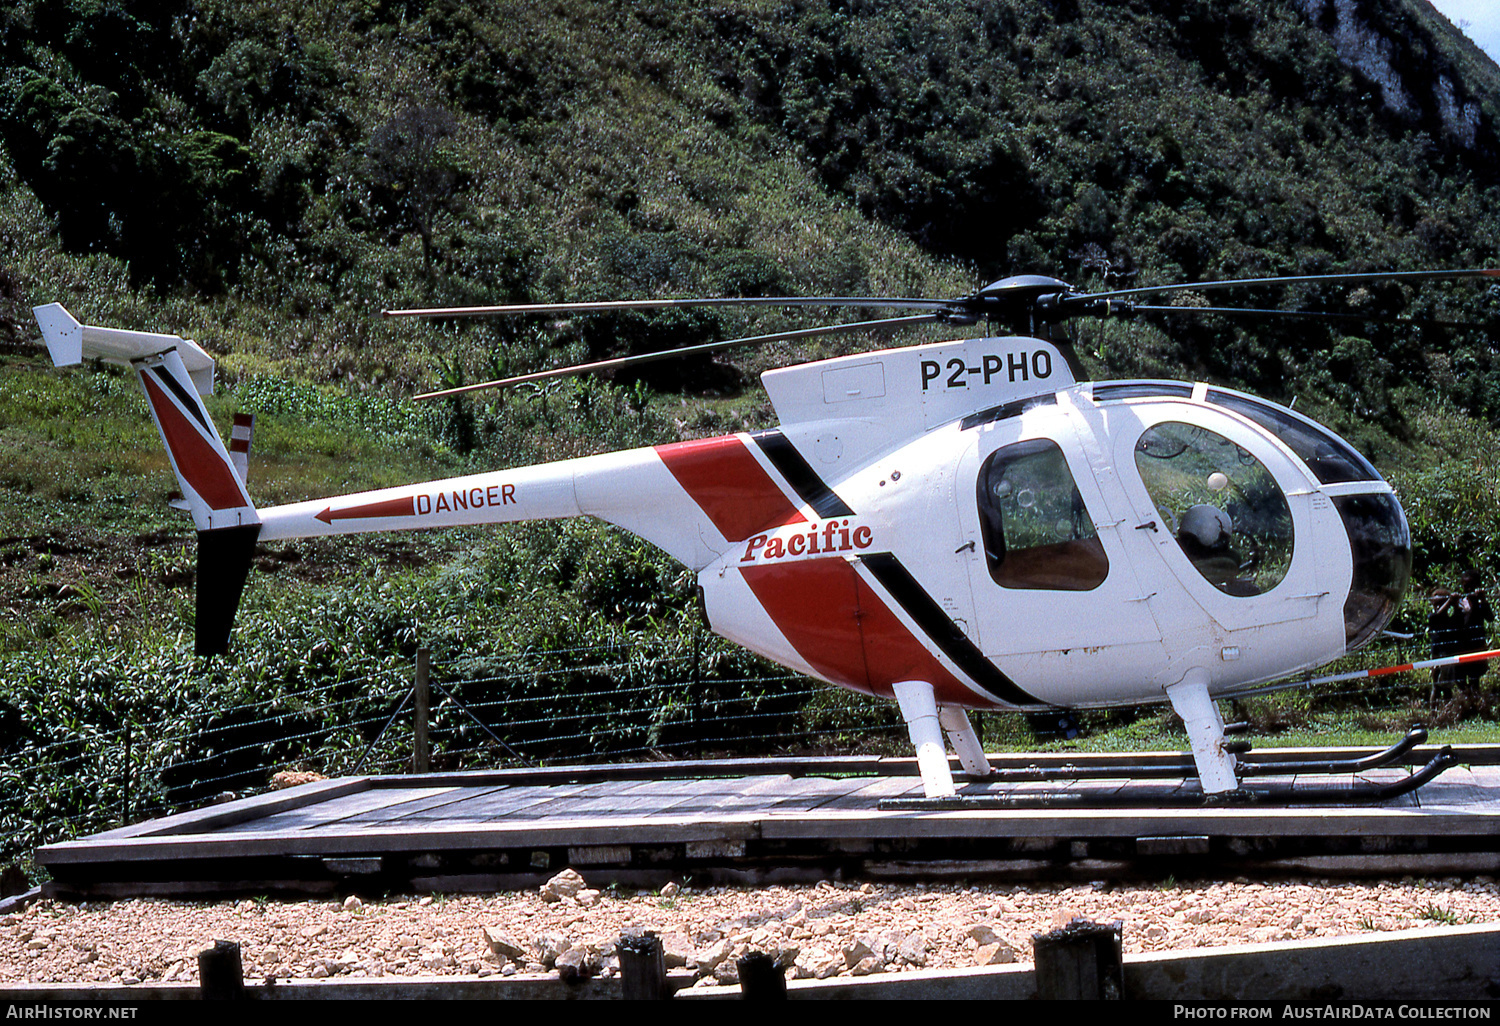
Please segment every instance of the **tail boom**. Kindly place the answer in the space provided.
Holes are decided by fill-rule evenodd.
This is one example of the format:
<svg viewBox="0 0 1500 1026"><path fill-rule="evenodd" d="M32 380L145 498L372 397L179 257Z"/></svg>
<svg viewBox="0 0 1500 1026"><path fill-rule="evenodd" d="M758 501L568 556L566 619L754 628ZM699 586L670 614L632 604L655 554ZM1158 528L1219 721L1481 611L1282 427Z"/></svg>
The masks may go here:
<svg viewBox="0 0 1500 1026"><path fill-rule="evenodd" d="M726 545L717 538L713 522L692 499L653 448L642 448L537 465L411 484L260 509L262 541L371 532L415 530L591 516L623 528L652 543L695 570L708 565Z"/></svg>
<svg viewBox="0 0 1500 1026"><path fill-rule="evenodd" d="M263 541L382 531L397 531L571 517L582 515L573 483L577 460L505 471L484 473L268 507L260 511Z"/></svg>

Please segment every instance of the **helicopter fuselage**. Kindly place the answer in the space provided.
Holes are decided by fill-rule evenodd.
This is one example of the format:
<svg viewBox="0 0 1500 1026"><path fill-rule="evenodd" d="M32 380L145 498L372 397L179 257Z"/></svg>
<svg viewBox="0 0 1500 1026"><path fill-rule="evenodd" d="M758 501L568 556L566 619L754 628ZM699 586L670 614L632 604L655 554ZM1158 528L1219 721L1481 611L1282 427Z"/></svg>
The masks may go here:
<svg viewBox="0 0 1500 1026"><path fill-rule="evenodd" d="M1333 659L1364 644L1390 622L1412 571L1409 527L1392 489L1363 457L1337 436L1292 410L1232 390L1179 381L1077 383L1074 363L1048 340L1025 335L971 339L879 351L766 372L762 377L781 427L258 509L245 488L244 437L230 456L198 396L212 391L213 361L195 343L173 336L83 325L58 303L34 311L53 361L64 367L94 357L135 369L199 534L195 652L224 653L257 542L288 538L593 516L635 533L696 570L709 620L717 632L786 666L849 689L896 699L912 740L927 799L956 795L944 735L971 777L993 772L965 710L1129 705L1165 699L1182 718L1204 795L1226 795L1239 789L1237 765L1216 700ZM1033 293L1062 283L1013 279L1033 318L1063 301Z"/></svg>
<svg viewBox="0 0 1500 1026"><path fill-rule="evenodd" d="M260 510L260 539L592 515L639 534L696 570L714 631L783 665L847 688L889 698L900 681L929 682L939 705L978 709L1102 706L1156 701L1191 674L1217 695L1325 663L1370 639L1392 616L1410 575L1407 525L1390 486L1348 445L1304 416L1239 392L1183 382L1076 383L1057 349L1038 338L975 339L881 351L768 372L763 378L782 422L780 427Z"/></svg>

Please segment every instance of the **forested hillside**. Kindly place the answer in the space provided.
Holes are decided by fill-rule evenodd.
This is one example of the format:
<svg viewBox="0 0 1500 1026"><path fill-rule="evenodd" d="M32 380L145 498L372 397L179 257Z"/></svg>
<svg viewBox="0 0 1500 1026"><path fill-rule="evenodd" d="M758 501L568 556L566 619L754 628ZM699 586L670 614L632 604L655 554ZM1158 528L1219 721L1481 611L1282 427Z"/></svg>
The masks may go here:
<svg viewBox="0 0 1500 1026"><path fill-rule="evenodd" d="M1008 273L1048 273L1083 285L1489 265L1500 260L1500 71L1421 0L746 0L738 3L458 0L13 0L0 13L0 607L0 749L54 730L22 713L62 693L82 719L165 716L173 694L203 717L237 697L402 662L425 639L448 661L481 669L520 650L616 638L642 649L680 644L693 617L691 580L647 545L587 524L432 537L262 547L233 657L207 666L189 656L191 532L164 504L174 485L131 380L46 368L29 307L61 300L86 322L186 334L221 359L216 416L260 412L251 490L264 503L770 423L756 375L766 367L883 342L854 336L803 347L776 346L428 409L405 398L431 385L792 325L792 316L704 312L437 326L382 321L381 308L452 303L804 293L955 295ZM1396 481L1417 531L1419 586L1475 563L1495 584L1500 363L1495 332L1246 324L1186 316L1167 324L1117 323L1079 327L1081 356L1096 376L1195 376L1287 400L1349 435ZM1243 298L1337 312L1392 313L1500 323L1500 289L1455 285L1298 290ZM715 657L736 680L764 671L724 646Z"/></svg>

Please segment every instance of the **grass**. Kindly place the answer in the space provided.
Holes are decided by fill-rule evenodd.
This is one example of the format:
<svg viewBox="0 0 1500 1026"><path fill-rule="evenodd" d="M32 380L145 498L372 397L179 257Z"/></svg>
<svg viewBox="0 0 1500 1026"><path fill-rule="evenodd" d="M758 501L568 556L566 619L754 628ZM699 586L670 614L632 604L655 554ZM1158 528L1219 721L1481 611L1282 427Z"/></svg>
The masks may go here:
<svg viewBox="0 0 1500 1026"><path fill-rule="evenodd" d="M1418 912L1419 918L1443 925L1458 925L1464 921L1459 915L1450 909L1438 905L1432 902L1427 902Z"/></svg>
<svg viewBox="0 0 1500 1026"><path fill-rule="evenodd" d="M1041 739L1032 733L1023 717L982 714L983 738L987 751L1104 752L1186 751L1189 743L1179 719L1164 704L1140 709L1083 714L1084 733L1076 739ZM1246 735L1258 748L1343 747L1387 747L1405 733L1405 726L1370 727L1370 713L1360 708L1338 708L1339 698L1318 699L1319 711L1305 713L1301 723L1281 729L1253 729ZM1500 723L1489 720L1472 720L1445 727L1429 728L1428 745L1500 744ZM1370 704L1407 712L1411 709L1409 690L1397 684L1370 685L1366 697ZM1495 674L1485 679L1490 687L1496 687ZM1132 722L1118 722L1136 716Z"/></svg>

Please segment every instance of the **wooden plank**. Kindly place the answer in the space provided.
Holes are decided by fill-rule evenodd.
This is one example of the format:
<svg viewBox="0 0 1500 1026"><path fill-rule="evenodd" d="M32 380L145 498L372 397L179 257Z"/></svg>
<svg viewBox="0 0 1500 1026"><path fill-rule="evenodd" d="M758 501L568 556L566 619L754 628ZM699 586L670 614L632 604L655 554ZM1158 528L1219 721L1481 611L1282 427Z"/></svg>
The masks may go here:
<svg viewBox="0 0 1500 1026"><path fill-rule="evenodd" d="M475 822L490 822L510 817L542 815L550 815L559 804L593 792L597 785L581 784L569 784L551 788L533 787L518 787L488 790L455 805L413 811L411 815L402 818L402 824L414 827L420 824L458 821Z"/></svg>
<svg viewBox="0 0 1500 1026"><path fill-rule="evenodd" d="M277 830L301 830L316 829L426 798L446 795L455 789L444 787L421 787L403 790L373 789L327 801L315 806L308 806L263 817L257 820L217 828L216 832L239 832Z"/></svg>
<svg viewBox="0 0 1500 1026"><path fill-rule="evenodd" d="M437 793L405 802L369 810L350 817L348 822L397 823L419 816L441 815L446 811L450 811L455 815L461 815L468 802L502 793L508 789L493 787L479 788L447 788Z"/></svg>
<svg viewBox="0 0 1500 1026"><path fill-rule="evenodd" d="M115 840L135 837L202 832L256 819L362 792L369 788L366 778L337 778L308 784L195 810L152 819L93 835L97 839Z"/></svg>
<svg viewBox="0 0 1500 1026"><path fill-rule="evenodd" d="M821 809L855 811L877 809L881 800L919 793L922 788L920 781L902 777L886 777L862 781L859 786L822 804Z"/></svg>
<svg viewBox="0 0 1500 1026"><path fill-rule="evenodd" d="M764 837L782 839L823 836L836 829L843 836L1007 836L1058 836L1129 837L1190 832L1223 836L1372 836L1384 833L1394 836L1429 836L1438 831L1454 835L1492 836L1500 830L1500 817L1492 813L1448 815L1420 810L1392 810L1223 808L1133 809L1021 809L996 811L864 812L819 811L766 816L761 824Z"/></svg>
<svg viewBox="0 0 1500 1026"><path fill-rule="evenodd" d="M645 816L673 811L680 803L691 801L690 796L682 796L664 802L661 798L653 796L634 798L622 796L565 799L549 804L548 815L555 818L596 818L602 816Z"/></svg>

